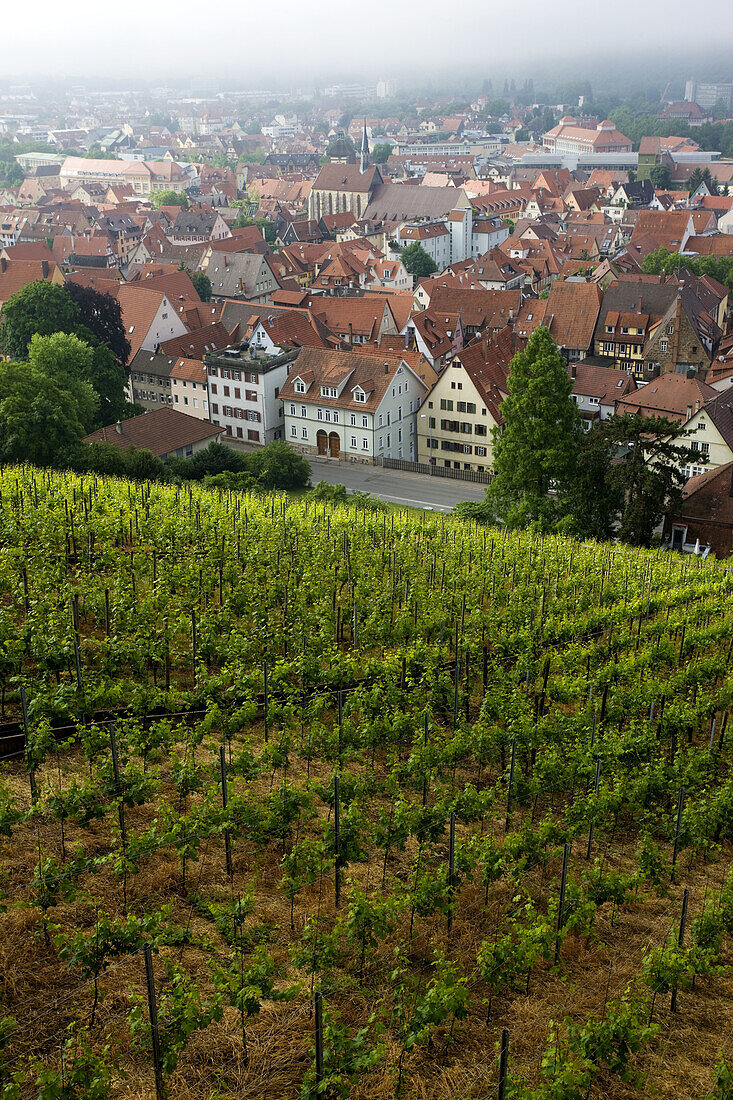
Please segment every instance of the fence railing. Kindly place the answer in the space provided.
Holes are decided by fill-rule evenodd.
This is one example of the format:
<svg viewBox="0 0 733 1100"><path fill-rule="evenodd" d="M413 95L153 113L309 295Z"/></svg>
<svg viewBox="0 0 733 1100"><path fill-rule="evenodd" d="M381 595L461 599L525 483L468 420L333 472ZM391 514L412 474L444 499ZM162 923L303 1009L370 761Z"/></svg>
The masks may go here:
<svg viewBox="0 0 733 1100"><path fill-rule="evenodd" d="M434 464L417 462L401 459L393 459L379 456L374 459L374 464L385 468L402 470L430 476L444 477L488 485L492 479L492 474L488 472L455 469Z"/></svg>

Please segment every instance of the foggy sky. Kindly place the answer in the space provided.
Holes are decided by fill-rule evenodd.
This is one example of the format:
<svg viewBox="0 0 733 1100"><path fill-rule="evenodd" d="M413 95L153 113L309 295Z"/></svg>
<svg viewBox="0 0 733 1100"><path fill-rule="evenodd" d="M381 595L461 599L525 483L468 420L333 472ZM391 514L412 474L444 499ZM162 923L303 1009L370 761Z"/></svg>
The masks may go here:
<svg viewBox="0 0 733 1100"><path fill-rule="evenodd" d="M531 0L496 3L491 0L375 0L353 5L343 0L277 0L254 4L249 0L222 0L210 6L183 0L168 5L158 0L128 0L118 5L100 5L89 0L38 0L32 11L14 3L3 15L4 42L2 76L13 79L66 78L77 84L99 76L123 87L127 78L158 82L213 75L234 87L314 86L338 79L401 78L421 81L452 79L457 84L470 76L497 78L533 76L532 66L561 80L630 66L643 84L646 70L681 79L698 72L707 52L721 59L710 76L732 79L733 59L726 69L725 54L733 44L733 22L729 0L701 0L692 8L678 0L622 0L603 6L583 0L566 0L561 4Z"/></svg>

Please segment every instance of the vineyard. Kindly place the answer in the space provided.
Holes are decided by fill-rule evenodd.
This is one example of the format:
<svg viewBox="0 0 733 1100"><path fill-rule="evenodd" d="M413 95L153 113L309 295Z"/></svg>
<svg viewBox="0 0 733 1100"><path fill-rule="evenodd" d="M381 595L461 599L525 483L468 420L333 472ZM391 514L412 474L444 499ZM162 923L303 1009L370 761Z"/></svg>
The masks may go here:
<svg viewBox="0 0 733 1100"><path fill-rule="evenodd" d="M254 496L7 468L0 475L0 1090L3 1100L168 1096L204 1100L316 1097L565 1100L651 1096L722 1099L733 1095L733 728L733 576L725 563L483 528L436 515L405 516L299 498Z"/></svg>

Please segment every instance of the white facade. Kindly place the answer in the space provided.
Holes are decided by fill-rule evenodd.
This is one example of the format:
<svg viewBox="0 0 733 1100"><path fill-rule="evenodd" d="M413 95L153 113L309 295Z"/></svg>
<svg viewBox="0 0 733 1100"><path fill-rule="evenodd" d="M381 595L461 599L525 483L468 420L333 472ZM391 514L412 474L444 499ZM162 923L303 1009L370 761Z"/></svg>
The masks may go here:
<svg viewBox="0 0 733 1100"><path fill-rule="evenodd" d="M270 359L242 358L238 353L228 358L225 354L207 357L207 370L209 415L213 423L225 428L230 436L263 446L277 439L285 438L283 407L279 394L294 359L292 355L280 357L274 361Z"/></svg>
<svg viewBox="0 0 733 1100"><path fill-rule="evenodd" d="M141 349L153 351L157 350L159 344L174 337L186 335L188 330L174 307L164 295L146 335L141 345ZM127 327L127 334L132 335L135 328L134 324Z"/></svg>
<svg viewBox="0 0 733 1100"><path fill-rule="evenodd" d="M305 392L283 402L286 438L293 447L306 453L322 453L347 461L373 461L379 457L412 460L417 458L417 412L427 392L427 387L405 362L394 361L394 374L376 410L339 409L326 406L319 401L321 387L312 383ZM351 401L351 380L349 377L341 388L347 400Z"/></svg>

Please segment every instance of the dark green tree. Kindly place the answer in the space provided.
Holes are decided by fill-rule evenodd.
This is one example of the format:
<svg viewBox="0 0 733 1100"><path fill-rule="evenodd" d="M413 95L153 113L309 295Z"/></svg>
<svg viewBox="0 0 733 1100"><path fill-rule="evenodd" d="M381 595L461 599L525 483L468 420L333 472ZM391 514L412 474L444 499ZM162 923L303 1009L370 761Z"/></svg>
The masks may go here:
<svg viewBox="0 0 733 1100"><path fill-rule="evenodd" d="M185 192L178 192L171 190L156 191L152 196L152 202L157 207L166 205L173 206L179 206L185 209L188 207L188 198Z"/></svg>
<svg viewBox="0 0 733 1100"><path fill-rule="evenodd" d="M430 276L437 271L437 265L417 240L403 248L400 254L400 258L408 273L418 278Z"/></svg>
<svg viewBox="0 0 733 1100"><path fill-rule="evenodd" d="M52 464L61 453L74 451L85 434L78 407L73 395L42 370L27 363L0 363L0 462L28 462L43 466Z"/></svg>
<svg viewBox="0 0 733 1100"><path fill-rule="evenodd" d="M127 338L119 300L106 293L101 293L89 287L71 281L66 284L65 289L78 311L78 323L86 328L97 340L87 341L91 343L100 342L107 345L122 364L126 364L130 354L130 344ZM78 332L83 338L87 339L84 333Z"/></svg>
<svg viewBox="0 0 733 1100"><path fill-rule="evenodd" d="M666 512L680 503L686 478L681 469L693 461L700 465L704 460L700 454L680 442L686 434L678 425L663 417L643 417L639 415L614 416L603 423L602 429L609 443L615 447L617 457L608 475L609 484L622 492L624 499L619 536L623 542L649 547L655 530Z"/></svg>
<svg viewBox="0 0 733 1100"><path fill-rule="evenodd" d="M512 527L524 527L535 523L542 529L552 528L566 510L566 497L571 488L575 473L582 431L579 414L571 395L573 386L566 363L548 329L541 326L532 334L524 351L517 353L511 361L508 382L509 395L502 405L503 428L493 428L495 477L487 491L487 502L499 518Z"/></svg>
<svg viewBox="0 0 733 1100"><path fill-rule="evenodd" d="M568 514L562 526L579 539L610 540L615 536L624 501L624 492L611 476L612 462L618 448L600 424L596 424L582 438L577 466L568 497Z"/></svg>
<svg viewBox="0 0 733 1100"><path fill-rule="evenodd" d="M79 312L64 286L38 280L28 284L4 303L3 318L0 327L0 352L14 359L25 359L32 336L37 334L48 335L58 332L73 332L79 322Z"/></svg>
<svg viewBox="0 0 733 1100"><path fill-rule="evenodd" d="M211 301L212 295L212 286L209 278L204 272L193 272L190 277L193 284L202 302L207 302Z"/></svg>
<svg viewBox="0 0 733 1100"><path fill-rule="evenodd" d="M650 169L649 178L655 190L666 190L670 188L672 180L669 168L663 165L655 165Z"/></svg>
<svg viewBox="0 0 733 1100"><path fill-rule="evenodd" d="M80 421L87 432L92 430L96 420L99 403L98 395L88 380L93 360L93 349L76 335L59 332L48 336L33 335L28 350L28 362L32 368L43 373L61 388L69 392L75 401Z"/></svg>
<svg viewBox="0 0 733 1100"><path fill-rule="evenodd" d="M274 441L261 450L246 456L246 469L264 489L283 489L290 490L308 487L310 483L310 467L305 458L297 454L285 441Z"/></svg>
<svg viewBox="0 0 733 1100"><path fill-rule="evenodd" d="M391 143L385 142L375 144L370 155L371 161L376 164L382 164L386 163L392 151Z"/></svg>

